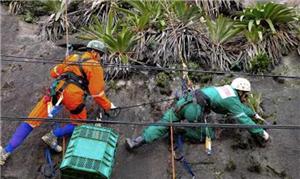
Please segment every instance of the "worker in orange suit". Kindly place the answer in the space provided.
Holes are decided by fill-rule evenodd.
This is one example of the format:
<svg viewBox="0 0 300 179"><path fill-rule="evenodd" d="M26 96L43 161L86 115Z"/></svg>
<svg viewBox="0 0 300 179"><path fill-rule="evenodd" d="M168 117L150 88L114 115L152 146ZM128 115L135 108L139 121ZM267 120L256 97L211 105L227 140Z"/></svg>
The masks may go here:
<svg viewBox="0 0 300 179"><path fill-rule="evenodd" d="M51 70L50 74L55 80L50 86L49 93L42 98L34 108L29 115L28 118L41 118L54 117L63 106L70 111L70 118L73 119L71 123L59 128L54 129L42 137L42 140L57 152L62 152L62 147L58 145L57 138L72 134L73 131L76 125L76 119L80 119L82 120L87 118L87 111L85 105L85 98L87 95L91 95L97 104L103 108L107 112L117 107L106 97L104 90L105 86L103 74L103 70L99 62L101 55L106 52L106 48L102 41L94 40L88 43L86 52L81 55L74 54L67 56L62 64L58 64ZM21 144L34 128L40 126L41 121L31 121L30 120L21 123L4 149L0 145L0 165L4 165L6 160L11 153Z"/></svg>

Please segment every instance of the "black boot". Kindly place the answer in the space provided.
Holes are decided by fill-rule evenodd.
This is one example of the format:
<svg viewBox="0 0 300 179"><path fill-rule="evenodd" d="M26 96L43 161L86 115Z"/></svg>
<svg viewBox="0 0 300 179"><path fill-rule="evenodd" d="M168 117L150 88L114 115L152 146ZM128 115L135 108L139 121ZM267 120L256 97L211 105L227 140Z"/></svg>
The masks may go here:
<svg viewBox="0 0 300 179"><path fill-rule="evenodd" d="M141 146L146 143L143 137L142 136L138 136L138 137L134 139L126 138L126 147L128 151L132 151L132 150Z"/></svg>

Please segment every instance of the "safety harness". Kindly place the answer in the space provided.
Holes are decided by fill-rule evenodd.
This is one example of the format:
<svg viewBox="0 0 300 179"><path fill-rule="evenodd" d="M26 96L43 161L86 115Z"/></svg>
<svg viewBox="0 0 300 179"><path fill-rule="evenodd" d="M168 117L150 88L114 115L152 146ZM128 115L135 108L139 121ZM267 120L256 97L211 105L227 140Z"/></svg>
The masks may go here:
<svg viewBox="0 0 300 179"><path fill-rule="evenodd" d="M181 162L183 167L184 167L184 168L192 177L192 179L194 179L196 177L190 165L185 158L183 153L184 137L180 134L176 136L175 152L176 151L177 151L175 155L175 160Z"/></svg>
<svg viewBox="0 0 300 179"><path fill-rule="evenodd" d="M179 119L182 119L181 112L186 106L187 105L191 103L196 103L203 107L202 115L201 116L200 115L198 120L202 121L203 119L204 121L205 116L210 113L211 107L211 103L209 97L208 97L200 90L196 90L191 92L193 96L193 98L192 99L188 99L187 95L184 95L185 101L185 103L179 106L176 106L174 109L174 111L176 115Z"/></svg>
<svg viewBox="0 0 300 179"><path fill-rule="evenodd" d="M193 98L188 99L188 95L186 92L184 95L185 101L182 105L178 106L177 106L173 109L177 118L182 119L183 119L181 112L188 104L192 103L196 103L203 107L203 112L202 110L201 116L198 117L198 120L207 122L206 121L206 114L207 116L210 112L211 108L211 103L209 98L200 90L196 90L191 92L193 96ZM180 130L177 130L179 131L175 134L176 136L176 144L174 149L176 154L175 155L175 160L179 161L182 165L185 170L191 175L192 179L196 178L196 176L193 171L191 166L188 162L184 156L183 148L184 142L184 137ZM207 127L206 129L206 135L207 137L205 142L206 148L209 148L209 152L208 150L207 152L209 156L211 153L211 145L209 144L207 143L210 141L210 137L209 132ZM206 145L210 145L210 146L208 146Z"/></svg>
<svg viewBox="0 0 300 179"><path fill-rule="evenodd" d="M52 100L52 104L55 105L61 96L64 90L69 84L73 84L77 86L83 90L85 95L84 94L84 99L82 103L78 105L75 109L71 110L70 111L71 114L77 114L81 113L85 106L85 100L87 95L90 94L88 89L89 81L87 80L87 76L83 69L82 64L84 62L90 60L90 58L85 58L87 59L79 59L76 63L68 64L71 65L78 65L81 75L79 76L72 72L66 72L60 75L52 84L50 88L50 93ZM58 89L57 90L57 85L62 81L64 82L62 86Z"/></svg>
<svg viewBox="0 0 300 179"><path fill-rule="evenodd" d="M206 116L210 113L211 107L211 103L209 97L208 97L200 90L188 91L188 88L183 88L185 87L185 83L183 80L182 89L183 97L185 98L185 102L181 105L173 108L175 114L178 119L182 119L184 118L181 113L181 112L188 104L192 103L196 103L203 107L203 112L202 110L201 116L198 117L198 120L202 121L206 121ZM190 165L186 159L185 160L183 149L184 141L184 137L182 133L178 132L176 135L176 139L175 152L175 160L179 161L182 165L185 170L191 175L192 179L196 177ZM190 92L194 96L191 98L187 98ZM208 128L206 128L206 135L208 136L209 135ZM177 100L174 101L179 101L179 96L177 96ZM208 142L207 138L206 140L206 144ZM212 151L209 151L209 156L211 152Z"/></svg>
<svg viewBox="0 0 300 179"><path fill-rule="evenodd" d="M53 162L51 156L51 152L49 148L47 148L49 147L45 148L44 152L46 160L46 163L42 164L39 169L39 172L47 179L52 179L57 177L57 170L59 169L59 165L58 165L54 163Z"/></svg>

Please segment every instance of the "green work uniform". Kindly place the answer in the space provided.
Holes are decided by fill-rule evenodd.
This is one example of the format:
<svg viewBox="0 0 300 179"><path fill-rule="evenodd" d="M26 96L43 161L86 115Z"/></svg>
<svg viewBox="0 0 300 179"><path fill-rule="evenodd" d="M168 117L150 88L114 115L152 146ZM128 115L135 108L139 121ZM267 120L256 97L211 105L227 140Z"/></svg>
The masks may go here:
<svg viewBox="0 0 300 179"><path fill-rule="evenodd" d="M250 118L256 115L254 111L245 105L241 103L237 91L228 85L217 87L207 87L200 90L209 98L211 110L217 113L224 114L230 114L236 119L238 123L250 125L254 125L256 123ZM182 109L181 109L179 114L175 114L174 109L170 109L166 111L160 121L161 123L178 122L185 119L189 122L204 122L202 121L198 121L202 118L203 112L203 107L199 105L194 102L186 103L188 101L193 100L193 94L191 93L186 97L180 98L176 103L176 108L187 103ZM142 135L147 143L149 143L163 136L169 132L169 128L165 126L150 126L145 128ZM195 127L191 128L185 128L185 136L193 140L197 140L201 141L204 140L206 132L205 131L205 127ZM263 128L249 128L248 131L255 135L263 135ZM213 137L213 130L209 127L209 134Z"/></svg>
<svg viewBox="0 0 300 179"><path fill-rule="evenodd" d="M179 107L183 105L184 105L182 109L176 114L174 111L174 109L170 109L165 112L163 116L159 122L164 123L169 123L170 121L175 122L180 122L180 121L185 119L189 122L202 122L204 121L200 121L202 117L201 117L203 113L203 107L202 107L195 102L193 102L193 94L191 93L184 97L180 98L176 103L175 107ZM146 128L145 128L143 133L143 137L147 144L148 143L149 143L159 138L160 138L169 132L169 127L165 126L150 126ZM198 142L204 141L206 135L205 128L206 127L185 127L184 129L185 131L184 136L191 140L196 141L200 141ZM209 128L209 132L210 136L214 135L212 130L213 129Z"/></svg>
<svg viewBox="0 0 300 179"><path fill-rule="evenodd" d="M237 91L230 86L228 85L224 85L226 86L214 87L209 87L201 89L201 91L210 99L211 107L211 111L212 109L215 113L224 114L229 114L233 116L237 121L238 123L243 124L249 125L253 125L257 124L250 118L256 114L253 110L242 103L241 102L238 95ZM258 135L263 135L263 129L261 128L249 128L248 130L251 134Z"/></svg>

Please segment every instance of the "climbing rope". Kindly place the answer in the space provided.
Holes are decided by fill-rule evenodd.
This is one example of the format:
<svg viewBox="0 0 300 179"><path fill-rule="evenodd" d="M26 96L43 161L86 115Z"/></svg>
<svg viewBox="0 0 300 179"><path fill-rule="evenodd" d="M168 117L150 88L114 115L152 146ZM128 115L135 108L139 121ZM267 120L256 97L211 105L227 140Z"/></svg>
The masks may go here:
<svg viewBox="0 0 300 179"><path fill-rule="evenodd" d="M91 119L81 119L59 118L35 118L21 117L1 116L1 121L13 122L14 121L34 121L49 122L53 122L70 123L74 121L77 123L96 124L94 123L109 124L131 125L144 126L163 126L184 127L202 127L223 128L255 128L276 129L283 129L298 130L300 129L300 125L256 125L234 124L229 124L207 123L172 123L150 122L137 122L121 121L113 120L115 121L109 120L98 121Z"/></svg>
<svg viewBox="0 0 300 179"><path fill-rule="evenodd" d="M69 54L69 41L68 28L69 30L68 25L69 27L68 19L67 14L68 16L68 10L67 12L68 6L68 0L65 0L65 17L66 31L66 55L64 56L68 56Z"/></svg>
<svg viewBox="0 0 300 179"><path fill-rule="evenodd" d="M173 120L171 116L170 125L171 123L170 130L170 134L171 150L171 158L172 174L172 178L175 179L176 179L175 163L174 157L175 155L173 141L174 143L173 137L174 133L173 135L173 125L172 127Z"/></svg>
<svg viewBox="0 0 300 179"><path fill-rule="evenodd" d="M196 176L192 170L191 166L190 165L185 158L183 153L184 151L183 152L184 139L182 134L177 134L176 145L175 147L178 152L180 156L176 156L178 157L176 160L181 162L185 170L191 175L192 179L194 179Z"/></svg>
<svg viewBox="0 0 300 179"><path fill-rule="evenodd" d="M68 0L65 0L65 16L66 32L66 53L65 55L66 57L69 56L70 51L69 50L69 35L68 31L69 27L67 26L69 26L68 19ZM63 136L62 141L62 158L64 158L66 145L66 138L67 137Z"/></svg>
<svg viewBox="0 0 300 179"><path fill-rule="evenodd" d="M167 72L174 71L183 71L199 73L222 75L226 74L233 75L260 77L283 78L299 80L300 80L300 76L291 76L283 75L263 74L244 73L240 72L222 71L201 70L192 69L172 68L162 67L158 67L143 65L130 65L112 64L105 63L101 64L105 67L110 68L117 68L134 69L142 71L169 71ZM28 59L26 60L17 60L15 59L13 60L3 59L0 60L10 62L31 63L54 64L59 64L62 62L59 60L46 60L41 58L31 57L17 56L9 55L5 55L1 54L2 57L25 59ZM95 65L99 65L98 63L90 62L86 62L86 63L82 65L90 66ZM77 65L76 61L75 63L70 63L72 66L72 64Z"/></svg>
<svg viewBox="0 0 300 179"><path fill-rule="evenodd" d="M42 165L41 166L39 170L42 175L47 179L51 179L56 177L56 171L58 168L56 164L54 164L51 158L51 152L49 148L47 148L49 147L45 148L44 153L46 161L47 162Z"/></svg>
<svg viewBox="0 0 300 179"><path fill-rule="evenodd" d="M118 107L115 109L122 109L120 110L124 109L127 109L134 108L142 106L155 104L174 100L176 99L175 97L173 98L163 99L161 100L149 102L142 103L134 105L124 106Z"/></svg>

